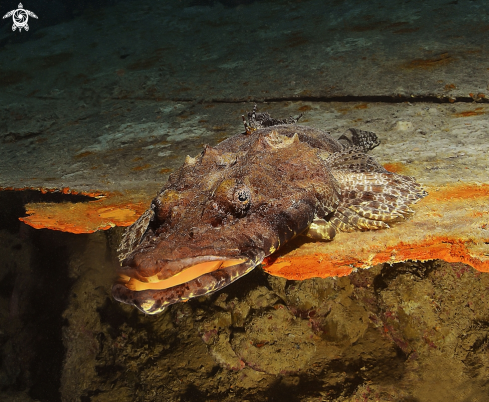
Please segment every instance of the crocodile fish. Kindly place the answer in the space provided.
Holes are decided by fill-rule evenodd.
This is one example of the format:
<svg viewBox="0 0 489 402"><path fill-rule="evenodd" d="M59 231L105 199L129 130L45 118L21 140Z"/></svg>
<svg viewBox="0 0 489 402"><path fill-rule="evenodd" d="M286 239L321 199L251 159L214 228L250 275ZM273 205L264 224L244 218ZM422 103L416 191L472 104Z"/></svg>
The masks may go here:
<svg viewBox="0 0 489 402"><path fill-rule="evenodd" d="M214 147L206 145L200 155L194 158L187 156L184 165L171 175L148 209L124 234L118 251L121 262L119 277L111 290L115 299L135 306L146 314L161 313L168 305L216 292L249 272L280 247L296 236L303 235L319 240L332 240L338 231L371 230L386 229L414 213L409 207L427 194L413 178L388 171L366 153L381 143L374 133L351 128L337 140L325 131L297 124L298 118L274 119L267 113L257 113L255 108L244 121L246 132L229 138Z"/></svg>

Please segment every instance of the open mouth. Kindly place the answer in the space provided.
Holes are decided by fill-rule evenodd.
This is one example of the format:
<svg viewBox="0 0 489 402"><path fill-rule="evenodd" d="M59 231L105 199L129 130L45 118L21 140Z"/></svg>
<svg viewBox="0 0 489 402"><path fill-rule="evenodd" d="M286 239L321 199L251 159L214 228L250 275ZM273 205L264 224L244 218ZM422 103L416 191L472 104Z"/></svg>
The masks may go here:
<svg viewBox="0 0 489 402"><path fill-rule="evenodd" d="M209 261L199 262L188 266L171 277L164 279L160 279L157 274L150 277L146 277L144 281L128 276L124 274L120 274L118 283L122 284L128 289L133 291L154 290L159 290L166 289L185 283L189 282L201 276L215 271L242 264L248 260L247 258L234 258L208 257L206 259L213 258Z"/></svg>
<svg viewBox="0 0 489 402"><path fill-rule="evenodd" d="M170 305L197 297L210 294L219 290L245 275L255 268L264 259L264 252L260 250L254 250L250 255L226 256L207 255L180 259L179 260L155 261L158 271L152 271L153 275L149 276L141 276L141 269L124 266L119 273L119 279L112 288L112 293L115 299L124 303L133 305L146 314L156 314L163 311Z"/></svg>

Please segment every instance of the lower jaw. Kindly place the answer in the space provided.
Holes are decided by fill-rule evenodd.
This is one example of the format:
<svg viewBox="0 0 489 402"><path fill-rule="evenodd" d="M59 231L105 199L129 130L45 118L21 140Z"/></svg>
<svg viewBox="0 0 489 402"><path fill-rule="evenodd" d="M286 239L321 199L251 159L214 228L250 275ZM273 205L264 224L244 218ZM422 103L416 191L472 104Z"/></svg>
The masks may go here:
<svg viewBox="0 0 489 402"><path fill-rule="evenodd" d="M194 264L185 268L177 274L165 279L160 279L157 274L147 278L143 281L129 276L122 273L120 275L119 282L123 284L129 289L134 291L153 290L163 290L192 281L192 280L209 273L220 270L233 267L247 262L247 258L236 258L218 259L216 256L216 259L208 260L204 261L200 260Z"/></svg>
<svg viewBox="0 0 489 402"><path fill-rule="evenodd" d="M184 302L193 298L211 294L225 287L254 269L264 259L264 253L260 252L257 256L242 263L221 269L215 270L183 283L163 289L155 289L133 290L129 289L122 283L117 283L113 286L112 291L113 297L118 301L135 306L141 311L147 314L156 314L164 311L170 305L180 302Z"/></svg>

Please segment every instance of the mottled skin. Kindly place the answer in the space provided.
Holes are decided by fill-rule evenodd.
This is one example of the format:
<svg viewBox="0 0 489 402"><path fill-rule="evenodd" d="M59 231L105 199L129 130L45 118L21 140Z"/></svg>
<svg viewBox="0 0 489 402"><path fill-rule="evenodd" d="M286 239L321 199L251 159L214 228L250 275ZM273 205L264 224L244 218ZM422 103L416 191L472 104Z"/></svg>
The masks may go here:
<svg viewBox="0 0 489 402"><path fill-rule="evenodd" d="M337 141L324 131L296 124L297 119L276 120L264 113L256 114L255 110L249 114L250 124L245 123L246 133L232 136L215 147L206 146L203 152L196 158L187 157L185 164L171 176L150 207L126 233L120 247L122 266L120 270L121 280L113 286L113 295L119 301L130 304L149 314L158 313L171 304L218 290L245 274L285 243L297 235L304 234L315 239L332 240L337 231L367 230L388 228L390 223L402 220L413 212L408 207L426 194L412 178L388 172L365 153L379 143L374 133L351 129ZM177 274L191 273L190 267L208 269L202 275L197 274L166 289L134 290L133 283L140 285L178 278Z"/></svg>

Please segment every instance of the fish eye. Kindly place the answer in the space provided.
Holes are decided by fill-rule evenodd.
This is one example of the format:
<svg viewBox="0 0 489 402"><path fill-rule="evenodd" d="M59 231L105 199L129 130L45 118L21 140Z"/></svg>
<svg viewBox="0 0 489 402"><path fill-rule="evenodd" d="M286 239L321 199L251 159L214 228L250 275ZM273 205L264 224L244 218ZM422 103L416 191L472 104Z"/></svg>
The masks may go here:
<svg viewBox="0 0 489 402"><path fill-rule="evenodd" d="M234 190L232 202L234 213L238 216L243 216L251 204L251 193L248 187L244 185L238 185Z"/></svg>
<svg viewBox="0 0 489 402"><path fill-rule="evenodd" d="M237 196L239 201L244 203L245 202L249 200L249 195L246 191L242 190L238 190L240 191L237 191Z"/></svg>
<svg viewBox="0 0 489 402"><path fill-rule="evenodd" d="M252 195L250 190L244 183L240 183L236 178L224 179L215 190L213 200L207 204L208 211L214 214L221 213L231 215L239 218L244 216L251 205L252 201Z"/></svg>

